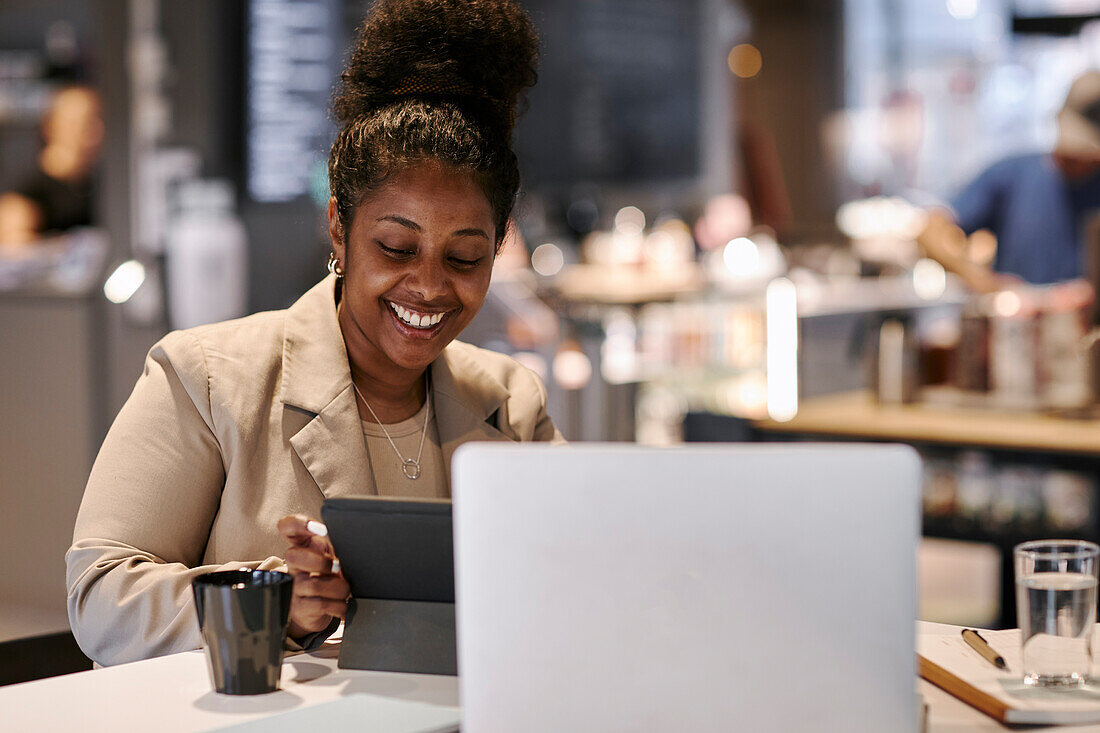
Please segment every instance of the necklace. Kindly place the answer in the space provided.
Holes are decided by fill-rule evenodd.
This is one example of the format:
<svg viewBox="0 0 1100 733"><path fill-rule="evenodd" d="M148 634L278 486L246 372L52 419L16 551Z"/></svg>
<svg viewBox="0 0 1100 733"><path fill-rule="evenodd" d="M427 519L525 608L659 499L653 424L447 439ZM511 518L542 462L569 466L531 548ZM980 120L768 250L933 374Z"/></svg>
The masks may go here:
<svg viewBox="0 0 1100 733"><path fill-rule="evenodd" d="M432 397L425 378L426 395L425 418L418 453L416 459L403 457L385 426L378 417L353 381L353 388L358 396L382 430L402 465L402 471L407 478L411 480L417 479L421 473L421 467L420 463L427 427L431 412L430 398Z"/></svg>

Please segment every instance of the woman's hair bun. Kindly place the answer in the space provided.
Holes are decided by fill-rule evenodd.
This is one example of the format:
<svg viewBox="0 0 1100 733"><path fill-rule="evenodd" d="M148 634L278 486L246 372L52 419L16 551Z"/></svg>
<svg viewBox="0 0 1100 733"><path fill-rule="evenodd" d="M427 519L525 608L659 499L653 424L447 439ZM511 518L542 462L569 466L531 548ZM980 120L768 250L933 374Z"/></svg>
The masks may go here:
<svg viewBox="0 0 1100 733"><path fill-rule="evenodd" d="M483 110L503 126L506 135L512 125L518 94L537 80L538 37L525 11L509 0L377 0L368 13L334 101L334 112L340 124L347 125L359 116L402 97L451 101L473 110Z"/></svg>

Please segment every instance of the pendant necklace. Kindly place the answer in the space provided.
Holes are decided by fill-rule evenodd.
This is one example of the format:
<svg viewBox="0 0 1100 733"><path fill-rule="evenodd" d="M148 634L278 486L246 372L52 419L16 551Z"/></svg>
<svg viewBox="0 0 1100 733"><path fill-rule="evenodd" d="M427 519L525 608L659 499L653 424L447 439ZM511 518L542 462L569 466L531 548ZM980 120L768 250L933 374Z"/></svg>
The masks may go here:
<svg viewBox="0 0 1100 733"><path fill-rule="evenodd" d="M427 427L431 412L431 406L430 402L431 396L426 377L425 378L426 400L424 425L422 431L418 453L416 459L403 457L385 426L378 417L353 381L353 388L358 396L382 430L402 465L402 471L407 478L411 480L417 479L421 473L421 467L420 463Z"/></svg>

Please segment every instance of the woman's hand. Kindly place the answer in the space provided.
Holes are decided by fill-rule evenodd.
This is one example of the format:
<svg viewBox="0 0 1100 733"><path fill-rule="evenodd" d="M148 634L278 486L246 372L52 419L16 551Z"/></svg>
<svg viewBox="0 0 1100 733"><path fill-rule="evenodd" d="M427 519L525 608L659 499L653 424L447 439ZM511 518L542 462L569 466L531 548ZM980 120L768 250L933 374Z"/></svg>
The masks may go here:
<svg viewBox="0 0 1100 733"><path fill-rule="evenodd" d="M278 528L290 545L285 554L288 572L293 576L293 591L288 635L293 638L299 638L326 628L334 617L344 618L351 590L340 569L328 537L315 534L309 529L310 519L303 515L284 516L278 523Z"/></svg>

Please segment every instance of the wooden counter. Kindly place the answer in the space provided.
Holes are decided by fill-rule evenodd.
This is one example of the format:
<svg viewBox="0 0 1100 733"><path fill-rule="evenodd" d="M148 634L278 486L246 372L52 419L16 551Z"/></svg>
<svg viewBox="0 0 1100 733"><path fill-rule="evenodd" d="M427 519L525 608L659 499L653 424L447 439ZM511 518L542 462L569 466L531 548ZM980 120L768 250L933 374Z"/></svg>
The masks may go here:
<svg viewBox="0 0 1100 733"><path fill-rule="evenodd" d="M802 403L795 418L787 422L764 420L754 422L754 427L765 433L799 434L827 437L988 447L1001 449L1100 456L1100 420L1069 419L1049 415L925 405L878 405L867 392L849 392L810 399Z"/></svg>

